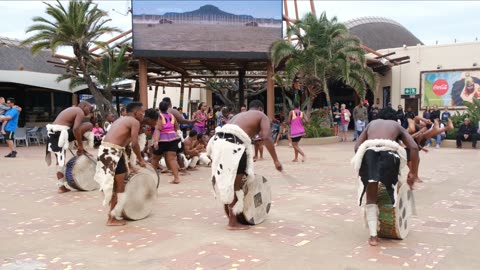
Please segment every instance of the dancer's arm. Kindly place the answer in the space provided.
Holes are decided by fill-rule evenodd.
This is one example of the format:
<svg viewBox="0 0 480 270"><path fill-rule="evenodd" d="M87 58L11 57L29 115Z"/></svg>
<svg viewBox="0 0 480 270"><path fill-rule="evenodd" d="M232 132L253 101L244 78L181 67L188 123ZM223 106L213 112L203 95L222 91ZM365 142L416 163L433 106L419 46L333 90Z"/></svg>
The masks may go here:
<svg viewBox="0 0 480 270"><path fill-rule="evenodd" d="M282 166L278 159L275 149L274 144L271 133L270 122L269 118L265 115L264 115L260 123L261 129L260 133L262 136L265 146L269 152L274 162L275 166L278 171L282 171Z"/></svg>

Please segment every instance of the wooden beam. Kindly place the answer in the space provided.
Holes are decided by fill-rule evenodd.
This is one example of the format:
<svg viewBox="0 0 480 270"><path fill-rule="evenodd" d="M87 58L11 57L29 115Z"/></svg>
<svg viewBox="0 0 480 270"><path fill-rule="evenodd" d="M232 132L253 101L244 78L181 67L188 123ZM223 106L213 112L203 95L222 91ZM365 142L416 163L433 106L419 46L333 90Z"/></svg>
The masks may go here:
<svg viewBox="0 0 480 270"><path fill-rule="evenodd" d="M131 33L132 33L132 29L131 29L105 42L106 44L110 44L110 43L119 39ZM89 53L91 53L101 48L101 47L96 46L98 47L95 47L89 50Z"/></svg>
<svg viewBox="0 0 480 270"><path fill-rule="evenodd" d="M289 18L288 7L287 0L283 0L284 10L284 16L288 18ZM290 28L290 22L291 21L287 20L286 21L287 28ZM288 41L291 42L290 37L288 37Z"/></svg>
<svg viewBox="0 0 480 270"><path fill-rule="evenodd" d="M274 98L275 93L274 88L275 84L273 79L274 71L273 65L270 61L267 67L267 105L267 116L271 119L275 118L274 117L274 110L275 96Z"/></svg>
<svg viewBox="0 0 480 270"><path fill-rule="evenodd" d="M299 20L298 8L297 4L297 0L294 0L295 14L296 20Z"/></svg>
<svg viewBox="0 0 480 270"><path fill-rule="evenodd" d="M386 57L391 55L396 54L396 52L393 52L379 56L375 57L375 59L378 59Z"/></svg>
<svg viewBox="0 0 480 270"><path fill-rule="evenodd" d="M156 58L149 58L148 60L154 63L172 70L177 72L188 76L189 75L187 71L184 69L174 65L162 59Z"/></svg>
<svg viewBox="0 0 480 270"><path fill-rule="evenodd" d="M72 57L67 56L58 54L53 54L52 57L66 60L74 60L74 58Z"/></svg>

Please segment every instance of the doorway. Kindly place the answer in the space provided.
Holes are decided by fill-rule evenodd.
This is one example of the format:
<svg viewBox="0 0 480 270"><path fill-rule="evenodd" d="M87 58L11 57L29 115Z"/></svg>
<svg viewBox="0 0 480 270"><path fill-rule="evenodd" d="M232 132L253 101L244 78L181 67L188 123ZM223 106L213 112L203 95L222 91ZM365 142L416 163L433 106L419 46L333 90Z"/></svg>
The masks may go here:
<svg viewBox="0 0 480 270"><path fill-rule="evenodd" d="M416 116L417 114L418 116L419 103L419 99L417 98L408 98L406 99L405 100L405 110L407 110L409 106L410 107L412 108L412 112L414 112Z"/></svg>

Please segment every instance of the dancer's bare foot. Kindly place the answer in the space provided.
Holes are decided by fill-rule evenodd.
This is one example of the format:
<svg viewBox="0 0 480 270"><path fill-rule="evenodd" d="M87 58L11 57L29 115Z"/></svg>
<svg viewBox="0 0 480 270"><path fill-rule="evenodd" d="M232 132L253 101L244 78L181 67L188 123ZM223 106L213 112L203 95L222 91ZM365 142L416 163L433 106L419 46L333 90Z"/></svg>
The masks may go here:
<svg viewBox="0 0 480 270"><path fill-rule="evenodd" d="M233 226L231 225L227 225L226 228L228 230L246 230L250 229L250 226L241 224L238 224Z"/></svg>
<svg viewBox="0 0 480 270"><path fill-rule="evenodd" d="M303 155L302 158L302 162L305 162L306 160L306 155Z"/></svg>
<svg viewBox="0 0 480 270"><path fill-rule="evenodd" d="M293 159L292 162L298 162L298 159Z"/></svg>
<svg viewBox="0 0 480 270"><path fill-rule="evenodd" d="M454 126L452 121L449 117L447 121L446 131L453 130L454 128Z"/></svg>
<svg viewBox="0 0 480 270"><path fill-rule="evenodd" d="M255 157L254 155L253 160L255 163L258 159L258 157L256 156Z"/></svg>
<svg viewBox="0 0 480 270"><path fill-rule="evenodd" d="M122 226L126 225L127 222L124 220L118 220L114 217L109 215L109 217L106 224L108 226Z"/></svg>
<svg viewBox="0 0 480 270"><path fill-rule="evenodd" d="M59 194L69 192L71 191L64 186L60 186L58 189L58 193L61 193Z"/></svg>
<svg viewBox="0 0 480 270"><path fill-rule="evenodd" d="M178 179L174 179L168 182L171 184L179 184L180 182L180 180Z"/></svg>
<svg viewBox="0 0 480 270"><path fill-rule="evenodd" d="M376 236L371 236L368 241L370 246L377 246L378 244L378 237Z"/></svg>

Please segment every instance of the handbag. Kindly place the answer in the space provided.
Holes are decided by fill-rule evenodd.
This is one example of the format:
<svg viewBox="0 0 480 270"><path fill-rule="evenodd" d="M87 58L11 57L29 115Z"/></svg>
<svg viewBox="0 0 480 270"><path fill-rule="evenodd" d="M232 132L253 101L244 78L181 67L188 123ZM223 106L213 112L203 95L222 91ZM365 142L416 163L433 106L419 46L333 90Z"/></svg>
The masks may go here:
<svg viewBox="0 0 480 270"><path fill-rule="evenodd" d="M345 121L350 122L350 117L348 113L346 112L344 112L344 117Z"/></svg>

